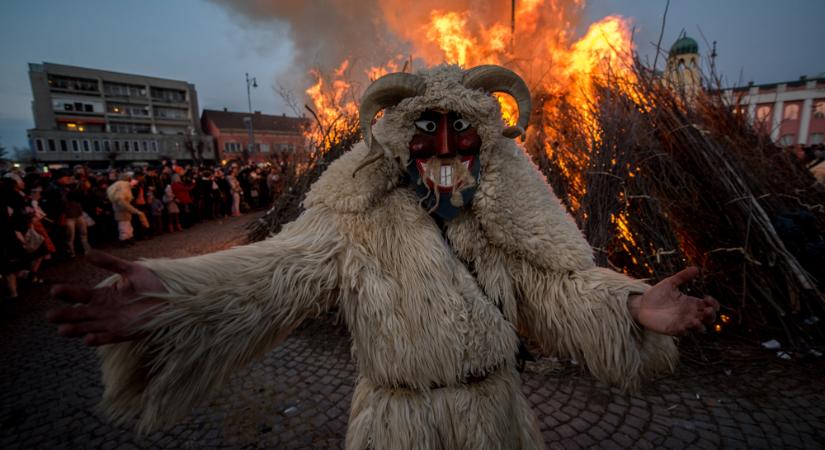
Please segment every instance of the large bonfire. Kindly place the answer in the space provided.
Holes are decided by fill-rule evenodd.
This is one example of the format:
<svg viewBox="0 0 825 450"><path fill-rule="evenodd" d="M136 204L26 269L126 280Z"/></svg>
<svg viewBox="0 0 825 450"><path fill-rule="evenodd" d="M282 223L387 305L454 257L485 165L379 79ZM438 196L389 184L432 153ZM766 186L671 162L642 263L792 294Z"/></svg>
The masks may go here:
<svg viewBox="0 0 825 450"><path fill-rule="evenodd" d="M252 231L252 239L263 238L300 214L300 202L309 186L332 161L358 141L357 101L367 82L388 73L443 63L472 67L481 64L501 64L519 73L532 89L534 109L525 147L592 243L599 264L654 282L692 263L704 269L702 281L689 288L716 296L725 306L714 331L746 330L766 339L778 338L799 349L824 342L819 317L825 317L821 260L812 260L799 236L781 232L776 223L791 220L812 221L814 232L825 228L825 192L801 166L757 132L731 106L723 103L712 80L706 81L706 90L689 100L634 58L631 27L627 19L611 15L591 25L580 39L572 35L584 4L579 1L532 0L508 3L514 9L480 8L433 9L400 18L392 7L382 9L387 25L412 51L357 70L349 57L335 63L331 72L312 71L314 82L306 91L315 124L306 134L314 149L289 177L290 190ZM515 108L509 97L499 97L504 121L514 121Z"/></svg>

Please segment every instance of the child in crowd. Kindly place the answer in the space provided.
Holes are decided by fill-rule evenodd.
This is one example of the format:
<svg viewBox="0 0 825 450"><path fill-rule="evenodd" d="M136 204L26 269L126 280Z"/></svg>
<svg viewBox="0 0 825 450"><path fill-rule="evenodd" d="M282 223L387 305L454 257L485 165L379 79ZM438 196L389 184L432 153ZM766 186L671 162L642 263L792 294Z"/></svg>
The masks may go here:
<svg viewBox="0 0 825 450"><path fill-rule="evenodd" d="M179 220L180 210L173 191L171 185L166 185L163 201L166 205L168 216L168 227L170 233L176 230L183 231Z"/></svg>
<svg viewBox="0 0 825 450"><path fill-rule="evenodd" d="M150 187L150 189L146 196L146 200L149 207L152 233L154 235L158 235L163 233L163 215L164 205L162 201L155 196L153 188Z"/></svg>

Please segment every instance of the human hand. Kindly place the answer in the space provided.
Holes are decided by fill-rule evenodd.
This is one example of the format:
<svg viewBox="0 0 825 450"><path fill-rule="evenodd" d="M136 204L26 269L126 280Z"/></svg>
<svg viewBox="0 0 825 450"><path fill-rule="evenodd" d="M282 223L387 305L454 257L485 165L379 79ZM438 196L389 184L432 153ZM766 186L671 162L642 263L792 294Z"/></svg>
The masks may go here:
<svg viewBox="0 0 825 450"><path fill-rule="evenodd" d="M719 303L711 296L706 296L702 299L684 294L679 290L679 286L699 276L699 269L695 267L689 267L661 281L649 289L642 295L631 296L628 301L628 306L634 319L646 329L662 334L676 336L684 335L691 331L705 331L705 325L712 324L720 307Z"/></svg>
<svg viewBox="0 0 825 450"><path fill-rule="evenodd" d="M141 225L145 228L149 228L150 226L147 218L145 214L141 212L139 216L139 221L140 219Z"/></svg>
<svg viewBox="0 0 825 450"><path fill-rule="evenodd" d="M64 284L55 285L51 290L52 296L75 305L50 309L47 314L47 320L58 325L58 333L63 336L82 337L86 345L97 346L140 338L134 331L134 327L149 319L151 314L146 314L153 307L163 303L157 299L144 299L133 301L137 296L144 293L161 293L167 291L158 277L144 266L97 251L91 251L86 259L97 266L119 274L121 279L111 285L92 289L76 285Z"/></svg>

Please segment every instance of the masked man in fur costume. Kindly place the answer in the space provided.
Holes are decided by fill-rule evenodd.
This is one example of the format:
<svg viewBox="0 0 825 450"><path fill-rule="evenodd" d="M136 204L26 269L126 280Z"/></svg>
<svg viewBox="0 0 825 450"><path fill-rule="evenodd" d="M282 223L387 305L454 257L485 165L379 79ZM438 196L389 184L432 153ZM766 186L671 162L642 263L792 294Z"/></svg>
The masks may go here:
<svg viewBox="0 0 825 450"><path fill-rule="evenodd" d="M122 246L131 243L134 235L134 230L132 224L132 218L133 214L138 216L141 224L144 228L149 228L148 220L143 212L138 209L131 204L133 199L132 188L130 181L130 177L127 175L120 180L114 183L107 188L107 196L112 205L114 217L118 225L118 237Z"/></svg>
<svg viewBox="0 0 825 450"><path fill-rule="evenodd" d="M631 389L645 376L672 369L678 357L673 337L711 322L718 305L712 298L693 298L680 293L677 286L697 276L698 270L690 267L652 287L594 264L591 248L521 148L511 139L525 132L530 112L530 97L525 83L514 73L498 66L483 66L464 71L455 66L441 66L415 74L395 73L378 79L365 91L360 112L364 141L334 163L310 189L302 216L266 241L206 255L176 260L145 260L135 264L97 253L93 260L119 274L102 287L57 286L54 295L79 305L50 311L49 320L60 324L59 334L82 337L87 345L100 346L105 388L102 408L117 421L135 419L143 432L175 422L224 383L232 371L270 350L303 320L338 305L351 332L359 374L353 396L346 442L347 449L456 449L541 448L542 439L521 388L516 366L517 330L541 345L547 353L576 358L600 379ZM511 94L519 105L519 124L505 128L493 91ZM384 116L371 126L379 110Z"/></svg>

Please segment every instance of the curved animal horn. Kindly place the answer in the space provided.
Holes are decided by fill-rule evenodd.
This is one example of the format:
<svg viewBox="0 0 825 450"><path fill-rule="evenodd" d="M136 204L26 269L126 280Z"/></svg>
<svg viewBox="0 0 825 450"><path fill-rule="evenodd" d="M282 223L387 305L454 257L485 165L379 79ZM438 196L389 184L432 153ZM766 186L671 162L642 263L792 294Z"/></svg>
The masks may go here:
<svg viewBox="0 0 825 450"><path fill-rule="evenodd" d="M376 80L366 89L362 97L359 112L360 127L367 147L372 148L372 140L371 127L372 121L377 113L384 108L395 105L405 98L423 94L426 86L423 77L408 73L390 73Z"/></svg>
<svg viewBox="0 0 825 450"><path fill-rule="evenodd" d="M524 133L528 125L532 106L529 89L521 77L511 70L495 65L483 65L466 70L461 84L470 89L481 89L489 93L502 92L511 95L516 101L518 108L518 120L516 126L505 128L504 135L510 138L514 138Z"/></svg>

